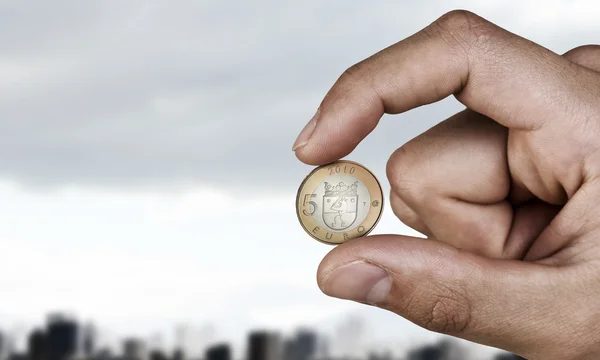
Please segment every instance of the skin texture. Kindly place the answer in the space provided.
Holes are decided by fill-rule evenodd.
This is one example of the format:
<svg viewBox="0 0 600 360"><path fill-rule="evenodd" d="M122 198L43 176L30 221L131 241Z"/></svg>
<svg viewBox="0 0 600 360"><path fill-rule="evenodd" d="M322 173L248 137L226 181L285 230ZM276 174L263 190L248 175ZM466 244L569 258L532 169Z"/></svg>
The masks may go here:
<svg viewBox="0 0 600 360"><path fill-rule="evenodd" d="M392 188L390 203L397 218L427 236L428 240L397 235L375 235L346 242L332 250L322 261L316 278L324 294L387 309L429 330L504 349L530 359L590 359L600 357L600 46L583 46L560 55L505 30L470 12L453 10L422 30L346 70L327 94L317 112L299 136L293 148L299 161L316 166L344 158L373 130L384 113L397 114L453 96L467 108L403 145L388 159L387 176Z"/></svg>

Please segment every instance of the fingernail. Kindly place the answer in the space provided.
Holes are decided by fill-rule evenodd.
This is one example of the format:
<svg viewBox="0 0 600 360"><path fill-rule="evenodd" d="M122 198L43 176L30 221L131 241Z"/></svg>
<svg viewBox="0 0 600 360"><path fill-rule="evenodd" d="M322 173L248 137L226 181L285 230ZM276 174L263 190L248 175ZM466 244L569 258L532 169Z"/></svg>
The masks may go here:
<svg viewBox="0 0 600 360"><path fill-rule="evenodd" d="M293 146L293 151L297 150L304 146L308 141L314 130L320 112L319 108L315 114L300 133Z"/></svg>
<svg viewBox="0 0 600 360"><path fill-rule="evenodd" d="M386 299L390 291L392 282L390 277L386 270L375 265L360 261L344 265L334 270L331 274L327 275L322 286L323 293L333 297L365 303L373 305L377 305Z"/></svg>

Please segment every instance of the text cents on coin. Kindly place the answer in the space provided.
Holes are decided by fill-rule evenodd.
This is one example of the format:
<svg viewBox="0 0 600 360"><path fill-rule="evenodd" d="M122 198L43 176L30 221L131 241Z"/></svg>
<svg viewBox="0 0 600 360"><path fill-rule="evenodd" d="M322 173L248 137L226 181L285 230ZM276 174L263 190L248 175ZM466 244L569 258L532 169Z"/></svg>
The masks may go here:
<svg viewBox="0 0 600 360"><path fill-rule="evenodd" d="M333 163L317 167L304 179L298 191L296 202L297 215L300 222L305 231L316 240L328 244L335 245L340 244L348 240L364 236L371 232L378 222L381 216L383 207L383 193L380 184L374 175L362 165L351 161L341 160Z"/></svg>

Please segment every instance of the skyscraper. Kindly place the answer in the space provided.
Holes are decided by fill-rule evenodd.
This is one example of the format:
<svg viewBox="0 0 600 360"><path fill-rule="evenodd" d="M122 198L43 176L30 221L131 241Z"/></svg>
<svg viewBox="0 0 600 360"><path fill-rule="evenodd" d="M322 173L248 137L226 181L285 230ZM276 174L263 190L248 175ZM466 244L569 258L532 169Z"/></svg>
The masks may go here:
<svg viewBox="0 0 600 360"><path fill-rule="evenodd" d="M7 355L7 341L6 336L2 333L4 332L0 331L0 360L5 360Z"/></svg>
<svg viewBox="0 0 600 360"><path fill-rule="evenodd" d="M442 340L436 344L426 346L410 351L407 357L408 360L462 360L466 358L466 355L463 348L461 348L457 342L448 338Z"/></svg>
<svg viewBox="0 0 600 360"><path fill-rule="evenodd" d="M156 349L149 352L149 359L152 360L167 360L168 358L164 352L158 349Z"/></svg>
<svg viewBox="0 0 600 360"><path fill-rule="evenodd" d="M172 360L185 360L185 355L184 351L180 348L177 348L173 351Z"/></svg>
<svg viewBox="0 0 600 360"><path fill-rule="evenodd" d="M94 352L96 344L97 332L95 327L92 323L88 323L82 328L81 335L81 344L83 355L87 357L91 357Z"/></svg>
<svg viewBox="0 0 600 360"><path fill-rule="evenodd" d="M276 333L264 331L254 331L249 334L248 339L248 343L247 360L282 360L282 347L280 335Z"/></svg>
<svg viewBox="0 0 600 360"><path fill-rule="evenodd" d="M145 344L139 339L130 338L124 340L123 345L123 352L125 360L147 360L147 350Z"/></svg>
<svg viewBox="0 0 600 360"><path fill-rule="evenodd" d="M285 339L283 346L283 360L292 360L295 356L295 338Z"/></svg>
<svg viewBox="0 0 600 360"><path fill-rule="evenodd" d="M206 351L205 360L231 360L231 347L227 344L218 344L208 348Z"/></svg>
<svg viewBox="0 0 600 360"><path fill-rule="evenodd" d="M47 360L66 360L70 357L76 355L78 342L78 329L76 321L62 314L53 314L48 317L46 333L47 345Z"/></svg>
<svg viewBox="0 0 600 360"><path fill-rule="evenodd" d="M317 349L317 343L318 339L317 334L312 331L308 330L299 330L295 335L295 337L286 342L284 350L286 360L311 360L315 356Z"/></svg>
<svg viewBox="0 0 600 360"><path fill-rule="evenodd" d="M46 335L43 330L39 329L35 329L30 335L28 339L28 358L31 360L48 360L48 346L47 339Z"/></svg>

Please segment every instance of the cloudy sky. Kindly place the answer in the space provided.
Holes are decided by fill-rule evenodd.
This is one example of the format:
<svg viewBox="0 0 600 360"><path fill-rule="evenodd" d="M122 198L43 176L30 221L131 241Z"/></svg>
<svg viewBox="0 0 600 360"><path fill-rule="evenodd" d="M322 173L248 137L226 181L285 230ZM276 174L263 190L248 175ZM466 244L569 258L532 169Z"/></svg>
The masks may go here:
<svg viewBox="0 0 600 360"><path fill-rule="evenodd" d="M273 0L233 1L211 0L86 0L2 0L0 8L0 327L19 330L42 321L47 311L64 309L97 322L116 335L171 331L175 323L216 323L219 337L257 325L288 329L305 324L320 324L365 307L324 297L315 284L316 265L331 248L316 242L304 233L295 219L294 198L298 185L311 168L298 162L290 149L296 136L315 111L324 94L345 68L417 31L447 11L458 8L474 11L499 25L561 53L579 45L598 42L599 6L595 0L489 1L348 1L342 0L287 2ZM348 158L362 163L374 171L387 189L384 167L389 155L409 139L462 108L453 98L397 116L387 118ZM424 339L430 335L388 314L378 319L397 327L398 337L416 336ZM375 233L391 232L416 234L395 219L388 207Z"/></svg>

